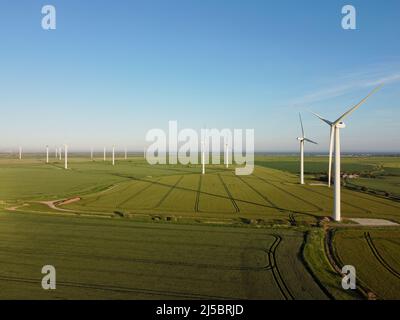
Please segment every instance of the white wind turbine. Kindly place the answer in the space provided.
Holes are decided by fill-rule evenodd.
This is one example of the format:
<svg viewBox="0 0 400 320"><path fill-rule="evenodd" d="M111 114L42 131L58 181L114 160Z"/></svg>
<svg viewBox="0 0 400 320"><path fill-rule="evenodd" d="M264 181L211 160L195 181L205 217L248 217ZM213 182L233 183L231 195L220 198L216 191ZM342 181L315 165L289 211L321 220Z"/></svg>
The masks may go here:
<svg viewBox="0 0 400 320"><path fill-rule="evenodd" d="M297 139L300 143L300 183L303 184L304 184L304 145L306 141L314 144L318 144L317 143L307 138L306 138L302 121L301 115L299 112L300 125L301 123L302 136L297 138Z"/></svg>
<svg viewBox="0 0 400 320"><path fill-rule="evenodd" d="M205 173L205 144L204 139L201 143L202 149L202 153L201 158L202 156L201 160L202 164L202 172L203 176Z"/></svg>
<svg viewBox="0 0 400 320"><path fill-rule="evenodd" d="M65 165L65 169L68 169L68 147L65 143L64 148L64 153Z"/></svg>
<svg viewBox="0 0 400 320"><path fill-rule="evenodd" d="M114 167L115 163L115 147L113 144L112 151L112 164Z"/></svg>
<svg viewBox="0 0 400 320"><path fill-rule="evenodd" d="M49 147L50 146L46 145L46 162L48 165L49 161Z"/></svg>
<svg viewBox="0 0 400 320"><path fill-rule="evenodd" d="M20 145L19 150L19 160L22 160L22 148Z"/></svg>
<svg viewBox="0 0 400 320"><path fill-rule="evenodd" d="M340 191L341 187L341 179L340 172L341 174L340 163L341 158L340 147L340 129L346 128L342 120L353 112L361 106L368 98L382 87L382 84L372 91L363 99L357 104L342 115L336 120L332 122L323 118L319 115L315 113L312 113L316 116L321 120L330 126L330 137L329 160L329 165L328 184L330 188L331 182L331 174L332 160L333 146L335 149L335 163L334 194L334 206L333 219L336 221L341 221L341 195Z"/></svg>
<svg viewBox="0 0 400 320"><path fill-rule="evenodd" d="M103 161L106 161L106 147L104 147L103 152Z"/></svg>
<svg viewBox="0 0 400 320"><path fill-rule="evenodd" d="M225 161L226 163L225 164L227 169L229 166L229 147L227 143L225 145Z"/></svg>

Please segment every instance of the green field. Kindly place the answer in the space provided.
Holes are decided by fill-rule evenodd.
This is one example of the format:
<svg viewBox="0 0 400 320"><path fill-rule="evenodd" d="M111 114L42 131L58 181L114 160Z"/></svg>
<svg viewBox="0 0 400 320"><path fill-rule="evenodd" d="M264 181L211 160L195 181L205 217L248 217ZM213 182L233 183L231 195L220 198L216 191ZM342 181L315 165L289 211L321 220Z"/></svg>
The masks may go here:
<svg viewBox="0 0 400 320"><path fill-rule="evenodd" d="M38 156L32 155L21 161L0 156L0 256L0 298L76 299L159 299L163 298L180 299L361 299L366 298L365 291L347 292L341 289L341 275L334 270L324 247L325 227L337 230L334 240L337 263L360 265L359 275L363 286L380 298L400 298L400 291L394 289L388 293L381 292L386 285L400 280L385 276L380 284L368 275L377 270L376 263L363 263L367 242L361 239L364 232L370 232L376 246L387 262L397 270L398 257L394 254L399 228L378 231L359 227L353 231L349 218L378 218L400 223L400 203L389 197L350 187L342 189L343 225L321 223L323 218L331 215L334 192L317 179L318 170L326 168L326 159L319 157L310 158L306 167L315 164L314 173L309 172L306 185L300 186L294 167L297 157L271 157L259 156L256 160L257 165L252 176L235 176L233 167L228 169L221 166L208 166L206 175L200 175L200 166L164 165L149 166L141 157L131 157L127 160L118 159L115 167L108 161L88 161L82 156L70 157L70 170L63 170L63 161L55 161L47 165ZM370 174L387 169L392 173L384 172L387 178L395 176L397 158L367 158L346 158L344 168ZM41 267L47 263L57 268L57 290L48 292L40 288ZM361 238L359 247L348 240L353 238ZM73 199L65 204L60 200ZM385 191L391 185L383 184Z"/></svg>
<svg viewBox="0 0 400 320"><path fill-rule="evenodd" d="M386 230L366 229L364 230L341 230L336 233L334 240L335 249L338 261L342 265L352 265L356 267L359 281L367 286L376 297L380 299L399 299L400 285L400 230Z"/></svg>

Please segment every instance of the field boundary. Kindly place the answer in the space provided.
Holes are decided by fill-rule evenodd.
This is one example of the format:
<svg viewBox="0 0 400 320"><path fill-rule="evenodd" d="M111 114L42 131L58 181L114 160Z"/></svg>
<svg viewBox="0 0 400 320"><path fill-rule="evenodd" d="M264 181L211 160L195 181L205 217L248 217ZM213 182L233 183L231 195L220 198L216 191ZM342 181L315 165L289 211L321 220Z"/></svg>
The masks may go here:
<svg viewBox="0 0 400 320"><path fill-rule="evenodd" d="M285 299L286 300L295 300L294 296L293 296L284 280L278 267L276 256L276 251L278 247L282 240L282 236L274 234L272 235L275 239L270 248L267 252L268 252L268 257L270 262L272 274L275 282L277 285L282 295Z"/></svg>
<svg viewBox="0 0 400 320"><path fill-rule="evenodd" d="M364 236L368 244L368 245L372 252L374 256L382 266L394 276L400 279L400 273L393 268L381 255L373 242L372 238L369 232L364 232Z"/></svg>
<svg viewBox="0 0 400 320"><path fill-rule="evenodd" d="M240 209L237 204L235 200L230 192L221 175L222 174L218 174L219 179L221 182L228 196L231 201L232 205L233 205L236 212L237 213L241 212L240 211Z"/></svg>

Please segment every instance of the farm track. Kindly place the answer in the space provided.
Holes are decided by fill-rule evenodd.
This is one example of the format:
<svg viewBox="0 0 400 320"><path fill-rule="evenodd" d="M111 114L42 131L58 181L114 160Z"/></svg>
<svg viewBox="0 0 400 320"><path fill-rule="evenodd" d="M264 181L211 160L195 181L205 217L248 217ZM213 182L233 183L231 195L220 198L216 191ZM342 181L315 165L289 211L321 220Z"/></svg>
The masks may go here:
<svg viewBox="0 0 400 320"><path fill-rule="evenodd" d="M155 209L161 206L162 204L172 192L182 180L184 176L182 175L177 181L174 185L170 186L170 189L168 191L159 201L153 208L154 209Z"/></svg>
<svg viewBox="0 0 400 320"><path fill-rule="evenodd" d="M126 199L118 204L117 205L118 208L125 204L126 203L130 201L143 192L150 188L150 187L154 185L151 182L147 181L145 181L150 183L150 184L141 189L132 195L130 196Z"/></svg>
<svg viewBox="0 0 400 320"><path fill-rule="evenodd" d="M371 250L374 256L382 266L394 276L400 279L400 273L397 271L392 267L386 261L381 255L374 244L370 234L369 232L365 232L364 235L369 247Z"/></svg>
<svg viewBox="0 0 400 320"><path fill-rule="evenodd" d="M243 177L239 176L236 177L245 184L257 194L263 198L267 203L276 209L283 212L284 210L280 208L274 203L266 196L260 192L246 181L245 180Z"/></svg>
<svg viewBox="0 0 400 320"><path fill-rule="evenodd" d="M219 179L221 182L234 208L236 213L239 213L240 211L240 209L237 204L229 190L229 189L225 183L221 175L219 173L218 175Z"/></svg>
<svg viewBox="0 0 400 320"><path fill-rule="evenodd" d="M192 299L213 300L239 300L239 298L231 297L214 296L192 293L177 292L173 291L154 290L139 288L133 288L116 286L99 284L89 284L77 282L57 281L57 286L96 290L109 292L130 293L134 293L147 295L154 296L164 296L182 298ZM40 283L40 279L25 278L17 277L12 277L0 276L0 281L16 282L23 283L27 283L37 285Z"/></svg>
<svg viewBox="0 0 400 320"><path fill-rule="evenodd" d="M341 200L341 202L349 206L359 210L363 211L367 213L373 213L369 210L361 207L359 207L350 203L346 201ZM319 195L321 195L332 200L333 200L333 197L317 191L315 190L310 189L306 188L305 190L307 190L311 192L315 193Z"/></svg>
<svg viewBox="0 0 400 320"><path fill-rule="evenodd" d="M109 194L108 192L112 191L112 190L118 186L119 185L113 185L113 186L107 189L100 192L99 193L97 196L92 199L87 200L83 203L82 204L83 207L85 207L89 204L98 201L105 193ZM129 185L127 186L121 190L118 191L119 192L123 192L131 187L131 185ZM113 192L117 192L117 191L113 191Z"/></svg>
<svg viewBox="0 0 400 320"><path fill-rule="evenodd" d="M278 287L281 293L285 300L295 300L294 296L292 294L284 281L280 271L278 267L276 256L276 252L277 248L281 242L282 241L282 237L278 235L273 235L275 239L273 243L268 251L268 255L274 280Z"/></svg>
<svg viewBox="0 0 400 320"><path fill-rule="evenodd" d="M144 179L140 179L134 178L132 177L131 179L150 183L160 185L160 186L171 187L171 185L165 183L159 182L158 183L159 178L157 181L151 181ZM208 192L200 191L200 194L202 194L220 198L223 199L232 200L227 196L223 196L221 195ZM250 204L263 207L267 207L270 208L270 206L250 201L242 200L238 199L234 199L234 201ZM185 191L198 192L198 190L184 187L181 187L177 186L176 189Z"/></svg>
<svg viewBox="0 0 400 320"><path fill-rule="evenodd" d="M201 191L202 179L202 175L200 175L198 186L196 194L195 204L194 209L196 213L200 212L199 208L199 204Z"/></svg>
<svg viewBox="0 0 400 320"><path fill-rule="evenodd" d="M323 211L323 208L320 207L316 205L311 202L304 199L282 188L269 181L264 178L257 176L257 178L264 182L273 186L279 190L295 198L296 199L301 201L315 208L319 211Z"/></svg>

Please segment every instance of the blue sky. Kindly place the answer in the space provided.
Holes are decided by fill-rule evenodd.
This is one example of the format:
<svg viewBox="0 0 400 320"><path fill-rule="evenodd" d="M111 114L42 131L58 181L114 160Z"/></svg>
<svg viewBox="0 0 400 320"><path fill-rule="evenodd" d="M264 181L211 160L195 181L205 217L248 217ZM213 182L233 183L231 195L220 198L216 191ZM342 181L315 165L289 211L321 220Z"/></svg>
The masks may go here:
<svg viewBox="0 0 400 320"><path fill-rule="evenodd" d="M51 146L68 143L72 149L80 150L114 144L122 148L126 145L132 150L144 150L146 132L153 128L167 128L169 120L178 120L179 128L255 128L256 151L292 151L298 148L296 137L300 134L297 112L302 112L307 135L321 143L317 146L307 146L307 151L327 151L328 127L308 113L309 108L333 120L365 96L379 82L386 80L384 88L346 120L347 128L342 131L343 151L400 151L400 2L396 0L341 1L193 0L92 1L2 1L0 5L0 84L1 128L0 151L15 149L20 145L27 149L38 149L47 143ZM55 5L57 12L57 30L47 32L41 28L41 7L46 4ZM341 7L351 3L357 10L357 30L342 30L341 25Z"/></svg>

